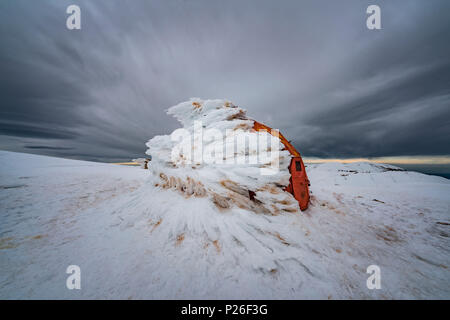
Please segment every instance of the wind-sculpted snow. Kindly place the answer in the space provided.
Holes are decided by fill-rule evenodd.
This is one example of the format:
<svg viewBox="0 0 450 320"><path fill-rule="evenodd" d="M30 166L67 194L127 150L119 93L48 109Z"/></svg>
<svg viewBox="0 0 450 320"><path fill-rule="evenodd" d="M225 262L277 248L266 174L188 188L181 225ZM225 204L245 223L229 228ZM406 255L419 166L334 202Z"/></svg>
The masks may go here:
<svg viewBox="0 0 450 320"><path fill-rule="evenodd" d="M255 212L275 215L281 212L299 212L298 203L293 196L282 189L289 184L290 175L288 168L291 159L288 151L283 151L283 145L277 136L265 131L254 131L253 126L254 121L247 118L245 110L225 100L207 100L194 99L181 103L169 109L168 113L180 121L183 127L174 131L171 135L154 137L147 144L148 148L147 153L152 156L150 169L156 178L155 185L160 188L177 190L183 197L206 197L216 205L216 210L225 210L233 207L237 207ZM254 198L250 201L249 192L254 193Z"/></svg>
<svg viewBox="0 0 450 320"><path fill-rule="evenodd" d="M367 163L338 164L307 164L312 194L311 204L307 211L300 213L281 212L277 215L256 213L233 204L230 208L221 210L206 196L183 196L177 191L154 186L155 179L151 170L6 152L0 152L0 298L44 299L49 298L94 298L139 299L143 298L194 299L295 299L308 298L331 299L353 298L406 299L448 299L450 295L449 265L450 180L401 170L390 166ZM81 268L81 290L66 289L67 267L75 264ZM366 285L369 265L378 265L381 271L381 290L369 290Z"/></svg>

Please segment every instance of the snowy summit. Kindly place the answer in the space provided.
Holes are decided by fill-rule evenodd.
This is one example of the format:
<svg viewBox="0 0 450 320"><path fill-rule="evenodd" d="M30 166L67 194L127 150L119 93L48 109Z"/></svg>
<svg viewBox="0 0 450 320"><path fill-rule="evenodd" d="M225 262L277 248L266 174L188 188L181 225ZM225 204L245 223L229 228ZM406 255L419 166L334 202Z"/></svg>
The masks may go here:
<svg viewBox="0 0 450 320"><path fill-rule="evenodd" d="M347 298L412 299L448 298L450 294L449 255L450 181L444 178L405 171L393 166L365 162L346 164L339 163L305 164L311 185L309 209L302 212L293 196L284 191L289 179L289 154L278 140L274 141L269 133L251 131L252 122L242 109L222 100L201 100L197 99L177 105L169 110L183 125L177 140L170 136L158 136L148 141L149 169L62 159L0 151L0 299L25 298L106 298L129 299L153 298L224 299L343 299ZM240 149L237 143L229 153L225 145L248 136L256 136L273 143L254 149L251 144ZM81 290L68 290L66 286L68 265L78 265L81 270ZM367 268L372 265L380 266L382 288L370 290L367 286ZM198 151L195 141L199 130L218 129ZM249 190L255 193L252 201L248 196Z"/></svg>

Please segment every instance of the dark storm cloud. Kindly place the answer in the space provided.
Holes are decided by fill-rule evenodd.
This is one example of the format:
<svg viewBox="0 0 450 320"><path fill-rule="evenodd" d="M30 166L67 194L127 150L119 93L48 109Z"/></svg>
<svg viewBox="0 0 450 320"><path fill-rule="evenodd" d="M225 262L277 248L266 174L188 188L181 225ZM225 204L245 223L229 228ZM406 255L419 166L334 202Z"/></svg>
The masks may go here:
<svg viewBox="0 0 450 320"><path fill-rule="evenodd" d="M248 110L249 115L279 129L291 139L305 156L334 157L365 157L407 155L450 155L450 25L448 1L311 1L118 1L38 1L3 0L0 4L0 94L0 148L16 151L31 150L45 154L100 161L118 161L140 156L145 152L145 141L157 134L167 134L179 125L164 112L166 108L191 97L227 98ZM79 4L82 11L82 31L68 31L65 26L65 10L69 4ZM382 31L370 31L365 27L366 11L368 4L379 4L382 11Z"/></svg>

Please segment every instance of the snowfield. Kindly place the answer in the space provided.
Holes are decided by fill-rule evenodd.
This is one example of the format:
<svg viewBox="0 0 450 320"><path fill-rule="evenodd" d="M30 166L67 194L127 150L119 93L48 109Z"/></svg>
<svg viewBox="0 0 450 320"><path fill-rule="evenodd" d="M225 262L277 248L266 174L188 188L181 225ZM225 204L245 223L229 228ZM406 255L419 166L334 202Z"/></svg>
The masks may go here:
<svg viewBox="0 0 450 320"><path fill-rule="evenodd" d="M310 208L304 212L257 213L234 206L222 211L207 198L184 196L175 190L156 187L153 171L140 168L62 159L0 151L0 298L5 299L186 299L348 299L450 299L450 241L450 181L444 178L399 170L392 166L367 163L343 164L339 163L307 164L312 196ZM66 267L77 264L81 269L81 290L67 290L66 285ZM369 290L366 286L368 265L378 265L381 270L381 290Z"/></svg>

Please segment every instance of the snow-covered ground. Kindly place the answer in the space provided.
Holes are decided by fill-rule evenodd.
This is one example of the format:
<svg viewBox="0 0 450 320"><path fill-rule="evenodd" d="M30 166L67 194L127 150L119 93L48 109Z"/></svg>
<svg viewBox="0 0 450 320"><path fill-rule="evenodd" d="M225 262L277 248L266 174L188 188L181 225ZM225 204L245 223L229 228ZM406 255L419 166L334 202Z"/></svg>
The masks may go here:
<svg viewBox="0 0 450 320"><path fill-rule="evenodd" d="M148 298L302 299L307 298L332 299L358 298L367 299L375 298L386 299L450 298L450 180L413 172L393 171L394 167L367 163L342 164L338 163L314 164L307 165L312 197L310 208L302 213L281 212L275 215L254 212L234 206L222 211L206 198L184 196L176 191L155 187L151 170L107 164L95 163L0 151L0 299L54 298L58 299L101 298L137 299ZM77 264L81 269L81 290L67 290L66 285L66 267ZM369 290L366 286L368 265L378 265L381 270L381 290Z"/></svg>

